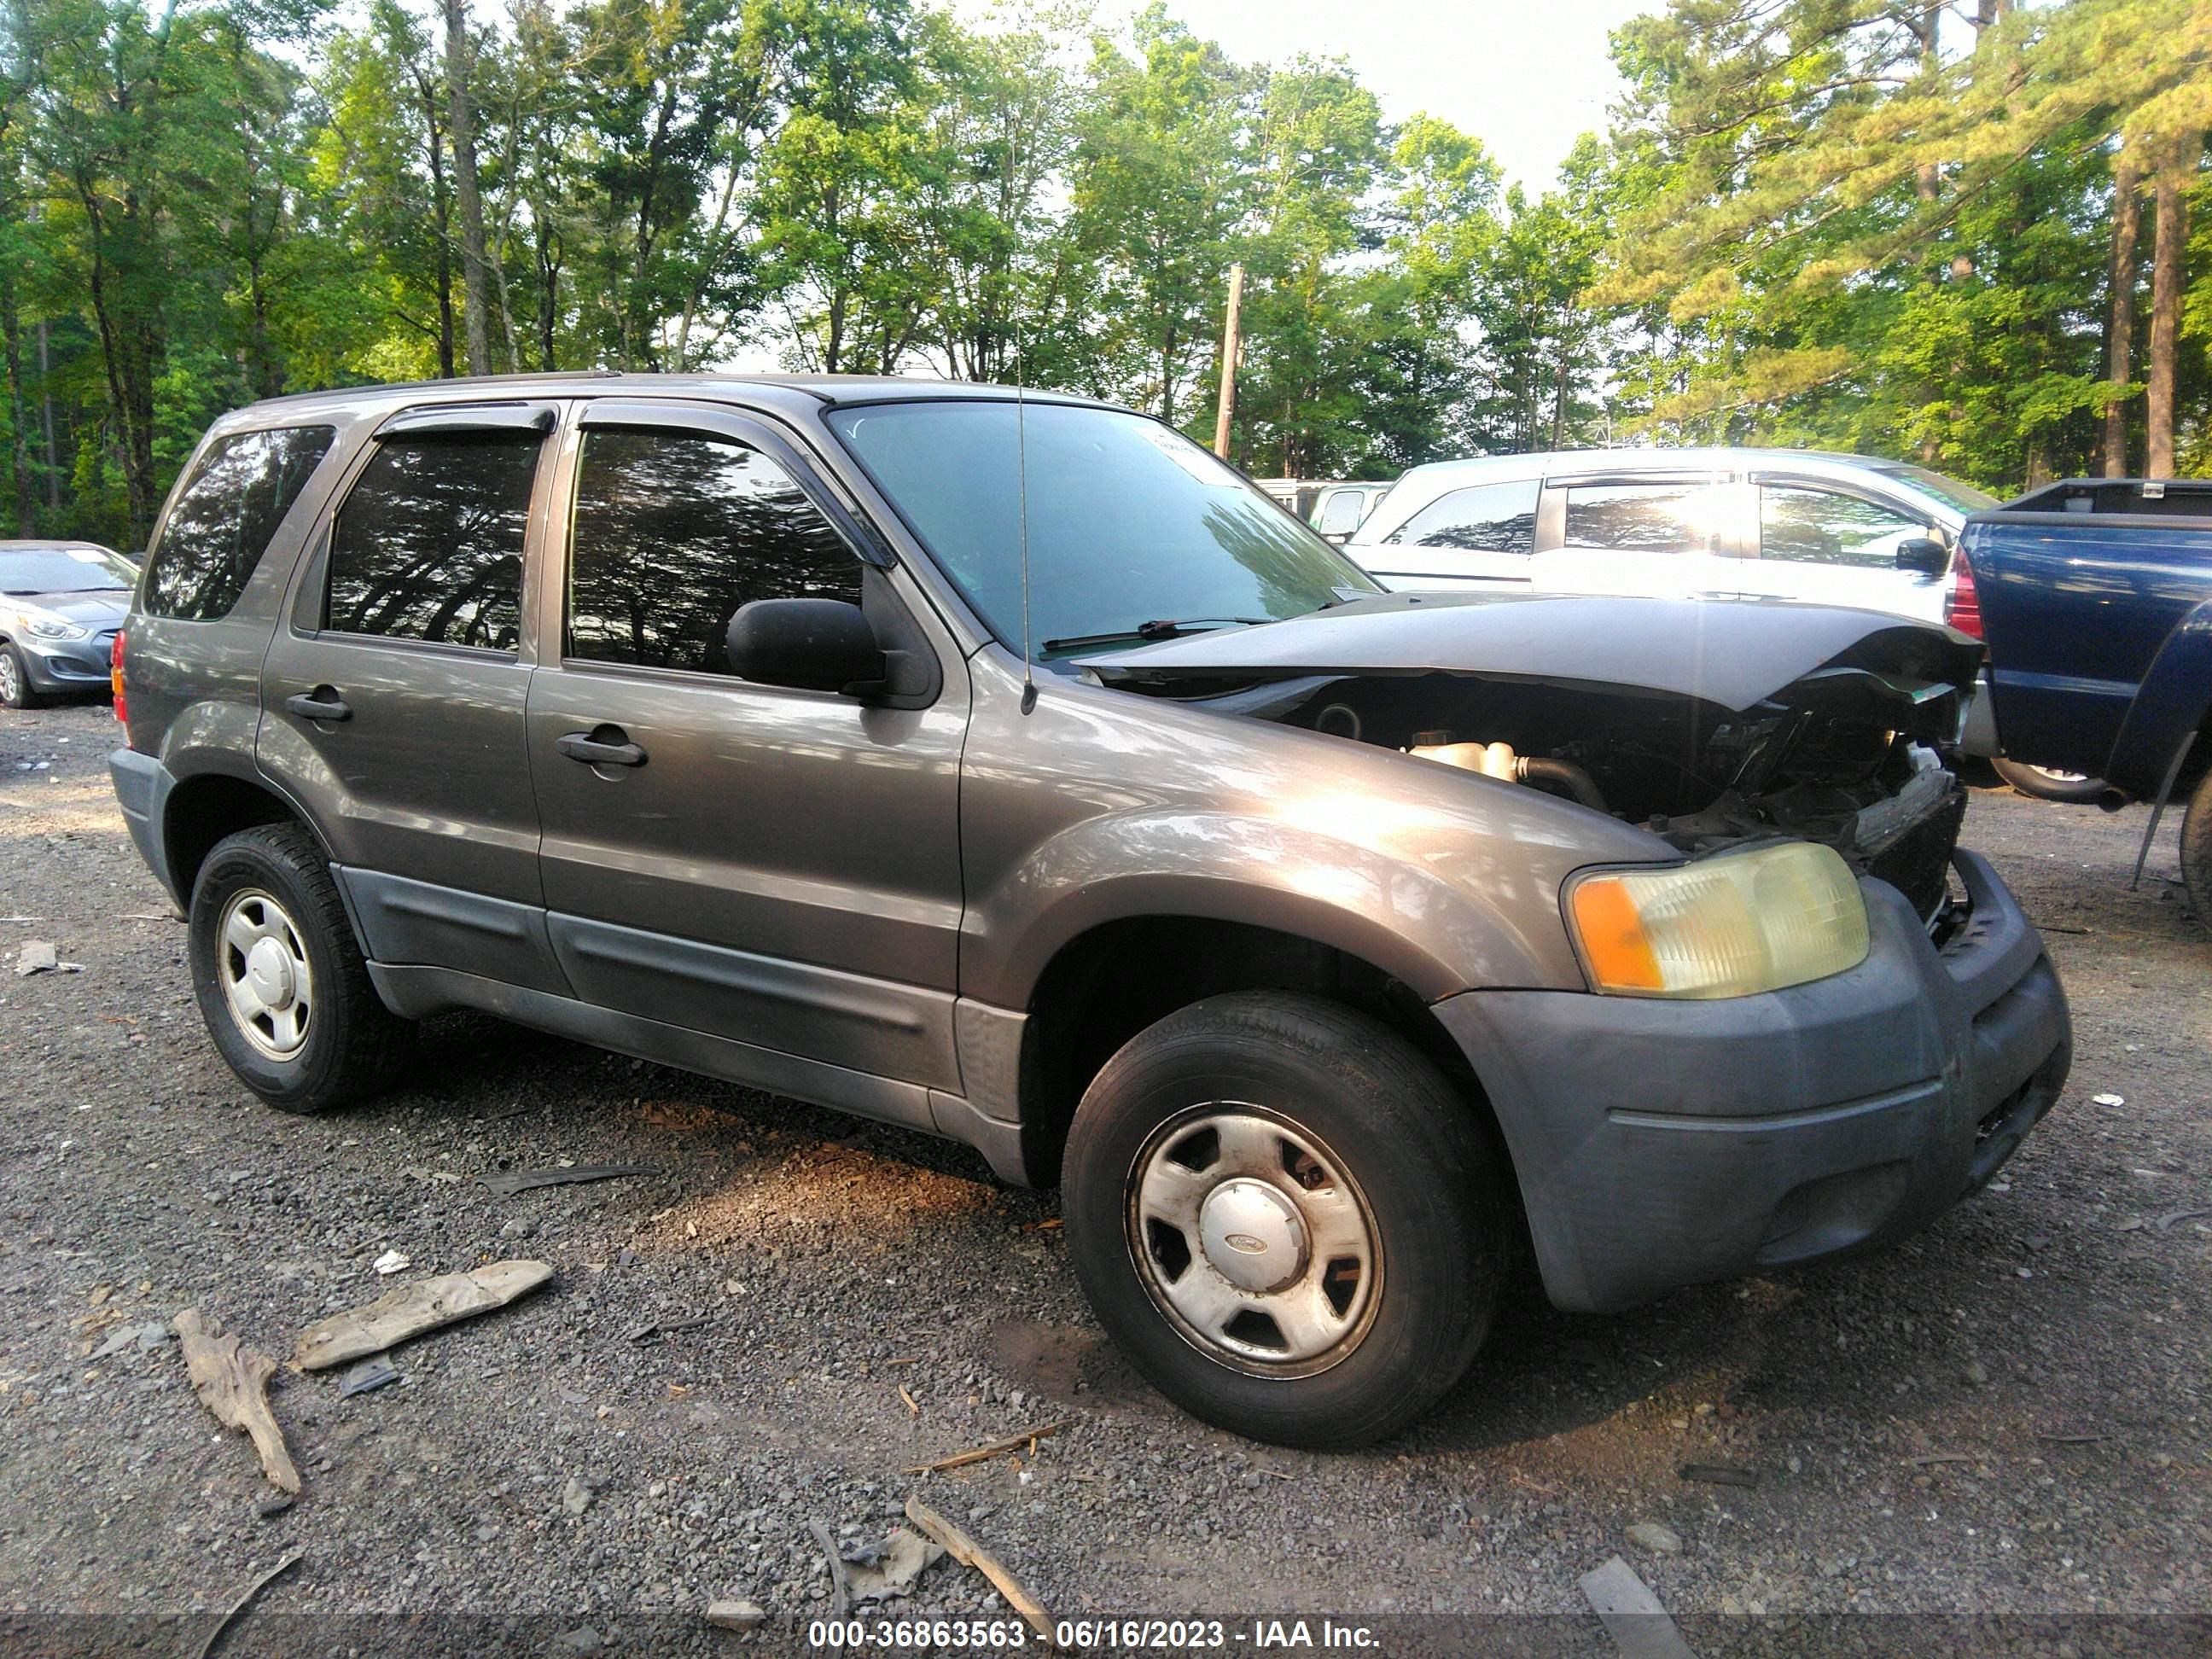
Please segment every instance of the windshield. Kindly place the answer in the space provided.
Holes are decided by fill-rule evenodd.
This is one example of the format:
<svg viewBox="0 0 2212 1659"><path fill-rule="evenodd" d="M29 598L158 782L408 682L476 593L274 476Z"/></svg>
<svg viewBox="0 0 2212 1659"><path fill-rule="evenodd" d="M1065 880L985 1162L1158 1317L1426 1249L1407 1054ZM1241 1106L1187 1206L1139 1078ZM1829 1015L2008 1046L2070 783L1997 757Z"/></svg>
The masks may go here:
<svg viewBox="0 0 2212 1659"><path fill-rule="evenodd" d="M1964 513L1979 512L1998 506L1998 498L1972 485L1918 465L1900 463L1878 468L1883 474L1917 487L1922 492Z"/></svg>
<svg viewBox="0 0 2212 1659"><path fill-rule="evenodd" d="M87 546L55 546L0 550L0 592L20 594L130 589L135 586L137 573L125 560L106 550Z"/></svg>
<svg viewBox="0 0 2212 1659"><path fill-rule="evenodd" d="M1130 636L1148 622L1189 622L1194 626L1286 618L1380 590L1371 579L1209 453L1158 422L1122 411L1060 404L945 400L863 407L832 413L830 422L1000 641L1018 646L1022 629L1021 508L1025 471L1031 639L1042 660L1044 641L1061 641L1052 655L1065 655L1099 635Z"/></svg>

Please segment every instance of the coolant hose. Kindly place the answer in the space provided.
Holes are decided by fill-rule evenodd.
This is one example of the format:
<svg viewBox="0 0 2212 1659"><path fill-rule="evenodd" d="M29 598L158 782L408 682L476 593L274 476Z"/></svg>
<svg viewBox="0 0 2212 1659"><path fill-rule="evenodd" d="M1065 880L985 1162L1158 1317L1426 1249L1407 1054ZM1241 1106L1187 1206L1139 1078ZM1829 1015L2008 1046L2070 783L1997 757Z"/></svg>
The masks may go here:
<svg viewBox="0 0 2212 1659"><path fill-rule="evenodd" d="M1601 813L1610 813L1606 800L1586 769L1573 763L1556 759L1523 757L1516 763L1519 777L1524 783L1540 781L1561 785L1577 802Z"/></svg>

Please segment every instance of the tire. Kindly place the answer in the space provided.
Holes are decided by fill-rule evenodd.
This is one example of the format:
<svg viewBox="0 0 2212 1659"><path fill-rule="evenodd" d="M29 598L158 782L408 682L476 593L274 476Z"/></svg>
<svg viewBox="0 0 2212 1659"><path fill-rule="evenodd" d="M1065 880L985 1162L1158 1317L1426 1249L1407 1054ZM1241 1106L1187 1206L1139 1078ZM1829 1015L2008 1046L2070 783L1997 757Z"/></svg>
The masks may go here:
<svg viewBox="0 0 2212 1659"><path fill-rule="evenodd" d="M388 1012L373 986L324 854L313 835L299 824L285 823L252 828L221 841L204 861L193 886L190 910L189 954L198 1005L214 1044L241 1081L274 1108L291 1113L314 1114L373 1095L395 1081L411 1053L415 1027Z"/></svg>
<svg viewBox="0 0 2212 1659"><path fill-rule="evenodd" d="M1990 763L2002 781L2020 793L2050 801L2076 804L2096 803L2108 787L2103 780L2059 770L2034 767L2002 758L1994 758Z"/></svg>
<svg viewBox="0 0 2212 1659"><path fill-rule="evenodd" d="M1263 991L1218 996L1185 1008L1139 1033L1111 1058L1085 1092L1073 1121L1062 1167L1066 1237L1076 1272L1101 1322L1146 1379L1193 1416L1255 1439L1316 1449L1355 1447L1388 1437L1420 1418L1462 1376L1486 1336L1509 1263L1510 1210L1499 1164L1473 1112L1429 1060L1377 1020L1313 996Z"/></svg>
<svg viewBox="0 0 2212 1659"><path fill-rule="evenodd" d="M46 706L48 698L31 683L27 670L17 648L12 643L0 643L0 707L20 709L34 709Z"/></svg>
<svg viewBox="0 0 2212 1659"><path fill-rule="evenodd" d="M2185 886L2193 912L2200 924L2212 928L2212 773L2209 773L2197 785L2190 799L2180 836L2180 861Z"/></svg>

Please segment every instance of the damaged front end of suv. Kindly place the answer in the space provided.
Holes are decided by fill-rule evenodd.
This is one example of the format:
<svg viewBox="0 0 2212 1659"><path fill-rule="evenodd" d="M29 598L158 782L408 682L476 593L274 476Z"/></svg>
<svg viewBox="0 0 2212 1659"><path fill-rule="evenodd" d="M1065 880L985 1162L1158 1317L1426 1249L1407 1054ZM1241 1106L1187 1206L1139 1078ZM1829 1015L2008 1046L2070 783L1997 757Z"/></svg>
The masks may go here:
<svg viewBox="0 0 2212 1659"><path fill-rule="evenodd" d="M1285 624L1205 635L1088 659L1084 666L1109 686L1309 729L1553 793L1650 831L1692 856L1777 836L1832 847L1854 871L1893 884L1940 938L1966 794L1942 757L1960 733L1979 659L1974 644L1945 630L1869 612L1753 602L1400 594L1355 602Z"/></svg>

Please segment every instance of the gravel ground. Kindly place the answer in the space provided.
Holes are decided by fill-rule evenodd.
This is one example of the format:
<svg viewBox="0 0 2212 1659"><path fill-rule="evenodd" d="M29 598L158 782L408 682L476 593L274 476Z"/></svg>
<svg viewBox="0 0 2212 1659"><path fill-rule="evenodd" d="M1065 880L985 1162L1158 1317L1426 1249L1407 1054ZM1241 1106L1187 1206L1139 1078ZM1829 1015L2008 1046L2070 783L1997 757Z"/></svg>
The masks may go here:
<svg viewBox="0 0 2212 1659"><path fill-rule="evenodd" d="M1826 1613L2138 1615L2133 1621L2036 1626L2038 1651L2183 1650L2212 1634L2172 1614L2212 1614L2211 1219L2212 1192L2212 934L2186 914L2168 822L2140 893L2125 890L2143 809L2113 816L1978 791L1966 827L2043 925L2074 1005L2078 1058L2067 1097L1996 1185L1902 1249L1875 1260L1687 1291L1620 1317L1564 1316L1520 1291L1469 1380L1433 1418L1395 1443L1352 1456L1285 1453L1207 1429L1164 1405L1106 1349L1064 1261L1053 1197L1002 1188L965 1149L466 1017L434 1024L411 1087L338 1118L287 1119L237 1086L205 1039L186 975L184 931L132 849L108 790L105 706L0 714L0 956L46 939L82 972L0 979L0 1644L188 1650L261 1570L302 1552L224 1644L368 1652L468 1614L530 1651L748 1650L700 1620L710 1597L750 1597L785 1620L820 1615L830 1584L810 1521L850 1543L879 1538L911 1489L979 1536L1058 1614L1535 1614L1547 1650L1610 1651L1577 1578L1621 1552L1707 1651L1765 1627L1785 1647L1913 1626ZM332 1377L280 1374L275 1404L306 1480L297 1504L270 1517L251 1448L205 1416L160 1324L191 1304L282 1358L307 1322L388 1289L369 1264L395 1249L421 1273L536 1255L558 1275L527 1301L400 1348L401 1385L342 1399ZM653 1175L495 1197L477 1176L560 1163L653 1164ZM927 1572L902 1614L1004 1614L982 1580L947 1563ZM916 1479L906 1467L1061 1418L1073 1423L1027 1454ZM1695 1463L1750 1470L1749 1486L1683 1479ZM1646 1522L1680 1540L1656 1553L1625 1535Z"/></svg>

